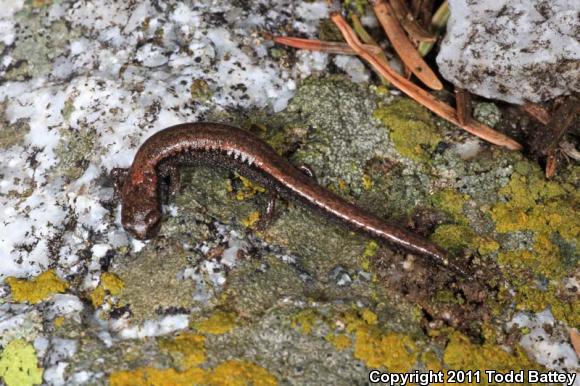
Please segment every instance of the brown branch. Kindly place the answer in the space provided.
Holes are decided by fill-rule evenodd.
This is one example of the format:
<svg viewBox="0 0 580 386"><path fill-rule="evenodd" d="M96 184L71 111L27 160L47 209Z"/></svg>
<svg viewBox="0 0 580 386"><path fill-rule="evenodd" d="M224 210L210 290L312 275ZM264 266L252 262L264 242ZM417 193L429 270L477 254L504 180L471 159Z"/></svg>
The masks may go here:
<svg viewBox="0 0 580 386"><path fill-rule="evenodd" d="M325 41L318 40L278 36L280 37L273 37L272 40L277 43L301 49L324 52L334 54L356 55L355 51L346 43ZM362 45L369 51L376 55L380 55L383 51L378 47L370 45Z"/></svg>
<svg viewBox="0 0 580 386"><path fill-rule="evenodd" d="M415 19L410 12L403 1L404 0L390 0L390 4L396 16L404 30L405 30L411 39L417 42L435 42L436 38L422 27Z"/></svg>
<svg viewBox="0 0 580 386"><path fill-rule="evenodd" d="M460 88L455 87L456 104L457 118L461 124L468 124L471 120L471 94L467 90Z"/></svg>
<svg viewBox="0 0 580 386"><path fill-rule="evenodd" d="M551 116L546 126L546 130L537 135L532 145L532 149L536 150L540 154L546 156L556 149L559 143L566 132L577 120L577 117L580 116L580 100L573 96L566 98L562 104Z"/></svg>
<svg viewBox="0 0 580 386"><path fill-rule="evenodd" d="M546 160L546 162L545 175L547 179L550 179L555 175L558 162L557 158L554 151L552 151L547 155Z"/></svg>
<svg viewBox="0 0 580 386"><path fill-rule="evenodd" d="M383 27L393 47L402 61L407 65L415 76L423 83L430 88L434 90L441 90L443 87L442 83L421 57L405 33L397 19L389 3L383 0L375 0L373 8L377 18Z"/></svg>
<svg viewBox="0 0 580 386"><path fill-rule="evenodd" d="M523 111L524 111L541 123L545 125L549 123L550 117L548 111L540 105L530 102L525 102L521 107Z"/></svg>
<svg viewBox="0 0 580 386"><path fill-rule="evenodd" d="M467 124L461 124L458 119L455 110L450 106L436 99L430 94L404 78L370 52L363 46L352 29L339 13L333 12L330 17L340 30L350 47L362 58L368 62L375 68L396 87L413 99L427 108L437 115L473 134L491 143L513 150L520 150L522 147L519 143L505 135L494 130L487 126L476 121L472 121Z"/></svg>

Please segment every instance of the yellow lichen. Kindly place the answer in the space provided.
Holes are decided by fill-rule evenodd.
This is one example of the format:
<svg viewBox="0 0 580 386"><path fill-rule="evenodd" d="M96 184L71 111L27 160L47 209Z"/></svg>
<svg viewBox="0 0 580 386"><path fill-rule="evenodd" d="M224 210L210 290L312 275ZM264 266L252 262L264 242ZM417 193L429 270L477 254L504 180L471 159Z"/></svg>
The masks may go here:
<svg viewBox="0 0 580 386"><path fill-rule="evenodd" d="M182 333L171 339L163 338L159 340L159 346L161 350L166 351L171 355L176 366L182 371L201 364L206 360L205 347L205 337L201 335L189 333Z"/></svg>
<svg viewBox="0 0 580 386"><path fill-rule="evenodd" d="M260 218L261 215L259 211L252 211L249 216L241 221L243 226L247 228L252 228L259 222Z"/></svg>
<svg viewBox="0 0 580 386"><path fill-rule="evenodd" d="M377 329L366 327L359 327L356 332L355 339L354 354L356 358L365 362L367 366L373 368L380 367L384 367L393 372L407 372L412 369L417 361L417 349L413 340L408 336L404 334L392 333L383 334L379 333Z"/></svg>
<svg viewBox="0 0 580 386"><path fill-rule="evenodd" d="M378 243L374 241L370 240L366 245L361 261L361 266L363 269L368 271L370 268L370 259L376 255L378 251L379 247Z"/></svg>
<svg viewBox="0 0 580 386"><path fill-rule="evenodd" d="M64 316L60 316L54 319L54 324L57 328L62 326L64 322L65 319Z"/></svg>
<svg viewBox="0 0 580 386"><path fill-rule="evenodd" d="M486 370L493 370L501 372L537 369L538 365L531 361L520 347L516 347L513 353L509 353L499 346L494 344L486 343L482 345L478 345L471 343L467 337L458 332L451 333L449 342L445 350L443 357L444 362L449 368L459 370L481 370L482 374ZM486 377L482 377L485 384Z"/></svg>
<svg viewBox="0 0 580 386"><path fill-rule="evenodd" d="M121 292L124 287L124 283L117 275L108 272L104 272L101 276L99 285L91 292L89 296L94 307L100 307L104 302L106 295L117 295Z"/></svg>
<svg viewBox="0 0 580 386"><path fill-rule="evenodd" d="M39 303L45 300L54 294L65 292L69 287L68 283L60 279L53 270L48 270L34 278L28 280L11 277L6 278L6 282L10 287L13 300L17 302L27 302L33 304Z"/></svg>
<svg viewBox="0 0 580 386"><path fill-rule="evenodd" d="M409 99L401 98L386 106L381 107L375 111L374 116L390 129L390 136L397 150L404 156L417 161L425 160L429 158L430 154L441 140L441 135L438 129L434 123L431 115L427 110L415 102Z"/></svg>
<svg viewBox="0 0 580 386"><path fill-rule="evenodd" d="M580 203L579 196L574 187L545 180L542 176L534 172L527 176L514 173L507 185L500 190L500 194L506 198L507 202L500 202L491 209L492 217L496 224L496 229L501 233L527 230L549 234L555 232L559 233L563 238L571 242L578 242L578 236L580 232L580 220L577 214L577 208Z"/></svg>
<svg viewBox="0 0 580 386"><path fill-rule="evenodd" d="M38 367L38 362L33 345L21 339L17 339L10 342L0 353L0 381L4 381L7 386L30 386L42 383L43 368Z"/></svg>
<svg viewBox="0 0 580 386"><path fill-rule="evenodd" d="M347 335L343 334L331 334L333 333L326 335L326 340L330 342L335 347L340 351L349 348L352 344L351 340Z"/></svg>
<svg viewBox="0 0 580 386"><path fill-rule="evenodd" d="M236 175L242 183L242 187L236 193L236 198L238 201L242 201L252 197L258 193L262 193L266 191L265 188L240 175Z"/></svg>
<svg viewBox="0 0 580 386"><path fill-rule="evenodd" d="M366 323L370 325L374 325L378 323L378 318L376 314L366 307L361 313L361 317Z"/></svg>
<svg viewBox="0 0 580 386"><path fill-rule="evenodd" d="M187 386L204 384L206 374L204 370L199 368L192 368L182 372L178 372L173 369L160 369L149 367L144 367L133 370L113 372L109 377L109 386L132 386L136 385L151 386Z"/></svg>
<svg viewBox="0 0 580 386"><path fill-rule="evenodd" d="M553 241L556 235L578 248L580 244L579 236L580 224L576 209L580 203L578 192L571 186L565 183L556 183L544 179L539 168L519 164L515 169L519 171L513 174L508 184L499 193L507 200L492 207L492 217L496 223L496 229L501 232L526 231L533 232L534 242L532 249L511 250L499 253L498 261L515 291L516 309L538 312L549 307L556 318L567 322L572 325L580 324L580 315L573 310L578 307L579 302L562 296L562 279L570 274L570 263L564 257L560 246Z"/></svg>
<svg viewBox="0 0 580 386"><path fill-rule="evenodd" d="M363 361L369 368L384 367L390 371L399 372L406 372L413 368L417 361L418 351L413 339L407 335L393 332L386 332L382 330L377 322L376 314L368 309L361 310L352 310L343 314L341 318L346 326L346 331L350 333L354 333L354 356L358 359Z"/></svg>
<svg viewBox="0 0 580 386"><path fill-rule="evenodd" d="M319 315L315 310L311 309L307 309L299 312L293 317L291 322L291 326L299 330L305 334L310 334L312 331L314 326L319 319Z"/></svg>
<svg viewBox="0 0 580 386"><path fill-rule="evenodd" d="M207 375L207 384L213 386L245 386L249 385L256 386L274 386L278 384L276 378L268 371L262 367L250 362L237 360L229 360L222 363Z"/></svg>
<svg viewBox="0 0 580 386"><path fill-rule="evenodd" d="M362 177L362 184L364 189L368 191L369 190L371 189L373 185L373 182L372 177L365 173Z"/></svg>
<svg viewBox="0 0 580 386"><path fill-rule="evenodd" d="M220 386L246 386L250 385L255 386L273 386L277 385L277 380L272 374L262 367L250 362L235 360L230 360L221 363L215 369L205 370L201 368L194 367L181 372L171 369L159 369L151 367L142 367L134 370L113 372L109 377L109 382L110 386L131 386L135 385L158 386L186 386L197 385Z"/></svg>
<svg viewBox="0 0 580 386"><path fill-rule="evenodd" d="M213 334L224 334L229 332L236 327L236 314L221 311L217 311L206 319L193 323L193 327L197 330L202 333Z"/></svg>

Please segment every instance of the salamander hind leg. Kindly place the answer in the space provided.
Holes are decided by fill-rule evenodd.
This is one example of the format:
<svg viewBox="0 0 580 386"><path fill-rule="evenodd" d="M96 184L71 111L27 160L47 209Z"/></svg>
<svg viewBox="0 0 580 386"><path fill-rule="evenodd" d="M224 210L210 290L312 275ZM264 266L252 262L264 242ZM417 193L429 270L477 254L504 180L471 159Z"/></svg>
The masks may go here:
<svg viewBox="0 0 580 386"><path fill-rule="evenodd" d="M300 164L302 165L297 166L298 170L299 170L309 177L310 177L315 180L316 180L316 176L313 170L309 165L305 164Z"/></svg>
<svg viewBox="0 0 580 386"><path fill-rule="evenodd" d="M257 230L262 231L266 230L272 223L275 217L276 213L276 201L278 197L277 191L274 189L270 189L268 199L265 210L262 212L259 220L256 227Z"/></svg>

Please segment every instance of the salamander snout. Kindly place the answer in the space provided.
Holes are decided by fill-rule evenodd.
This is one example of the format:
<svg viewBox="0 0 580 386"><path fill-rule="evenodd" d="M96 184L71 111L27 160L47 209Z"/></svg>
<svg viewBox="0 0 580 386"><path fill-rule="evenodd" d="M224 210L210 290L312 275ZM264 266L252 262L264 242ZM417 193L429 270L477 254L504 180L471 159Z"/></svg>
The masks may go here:
<svg viewBox="0 0 580 386"><path fill-rule="evenodd" d="M154 237L159 231L161 224L162 213L157 206L147 206L143 205L135 207L127 206L123 205L121 220L123 227L132 234L135 238L143 240L144 239L148 239Z"/></svg>

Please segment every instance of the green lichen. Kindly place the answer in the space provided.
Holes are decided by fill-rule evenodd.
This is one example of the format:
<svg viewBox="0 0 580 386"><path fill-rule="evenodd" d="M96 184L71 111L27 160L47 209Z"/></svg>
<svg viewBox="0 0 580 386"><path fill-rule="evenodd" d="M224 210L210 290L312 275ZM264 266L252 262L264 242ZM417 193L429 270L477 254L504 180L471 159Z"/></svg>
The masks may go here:
<svg viewBox="0 0 580 386"><path fill-rule="evenodd" d="M10 342L0 353L0 379L8 386L25 386L41 384L42 381L43 369L38 366L38 362L33 345L21 339L17 339Z"/></svg>
<svg viewBox="0 0 580 386"><path fill-rule="evenodd" d="M10 287L13 300L17 302L25 302L33 304L39 303L47 299L53 294L65 292L69 287L68 283L60 279L53 270L49 270L29 280L7 277L6 282Z"/></svg>
<svg viewBox="0 0 580 386"><path fill-rule="evenodd" d="M0 120L0 148L8 148L15 145L22 144L26 136L30 130L27 120L20 119L13 123L11 125L8 121ZM0 103L0 118L3 117L3 107Z"/></svg>
<svg viewBox="0 0 580 386"><path fill-rule="evenodd" d="M450 216L453 221L458 224L464 225L468 225L468 220L463 212L463 208L465 204L469 200L469 196L465 194L462 194L452 189L446 189L436 193L431 197L431 201L434 206L440 209Z"/></svg>
<svg viewBox="0 0 580 386"><path fill-rule="evenodd" d="M96 132L89 129L83 129L79 130L65 130L62 134L61 138L55 149L55 153L59 160L58 164L54 171L54 175L67 177L71 179L77 179L82 175L88 166L90 155L93 151L96 138Z"/></svg>
<svg viewBox="0 0 580 386"><path fill-rule="evenodd" d="M202 102L206 101L210 99L212 95L212 91L210 87L206 81L202 79L193 79L192 83L190 88L191 98L196 101Z"/></svg>
<svg viewBox="0 0 580 386"><path fill-rule="evenodd" d="M133 320L137 322L142 322L148 319L156 319L160 313L168 309L189 309L194 302L191 295L195 288L193 281L179 278L182 271L188 266L187 257L183 248L179 243L168 241L160 241L153 247L146 247L139 254L138 258L129 261L122 267L115 268L113 272L124 284L123 289L115 295L116 307L129 305ZM164 250L164 258L160 258L157 250ZM108 287L110 292L112 287ZM114 287L119 288L118 284Z"/></svg>
<svg viewBox="0 0 580 386"><path fill-rule="evenodd" d="M431 236L431 240L437 244L455 253L459 252L466 248L477 250L480 254L485 255L498 251L500 247L498 242L488 237L483 237L476 234L471 227L465 225L445 224L437 227Z"/></svg>
<svg viewBox="0 0 580 386"><path fill-rule="evenodd" d="M390 136L397 150L404 156L417 161L424 161L429 159L433 150L442 139L440 131L436 126L430 113L424 108L415 102L409 99L401 98L388 105L380 107L375 111L374 116L390 129Z"/></svg>

